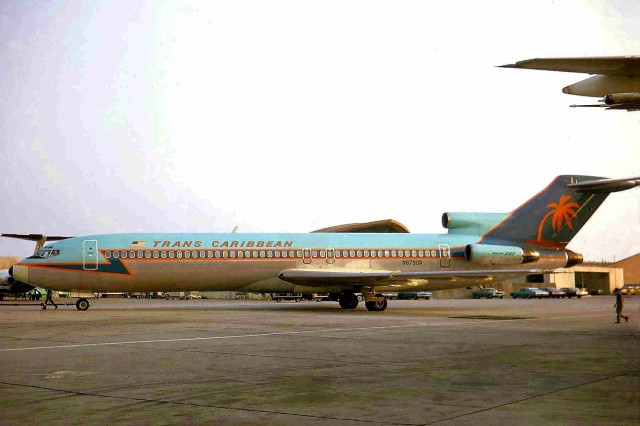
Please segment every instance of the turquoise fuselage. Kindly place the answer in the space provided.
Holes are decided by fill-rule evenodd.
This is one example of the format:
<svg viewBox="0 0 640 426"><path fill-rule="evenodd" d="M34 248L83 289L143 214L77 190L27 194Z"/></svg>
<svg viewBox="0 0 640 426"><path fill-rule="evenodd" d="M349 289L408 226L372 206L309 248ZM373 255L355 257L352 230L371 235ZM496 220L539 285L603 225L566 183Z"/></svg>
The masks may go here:
<svg viewBox="0 0 640 426"><path fill-rule="evenodd" d="M464 259L464 246L479 241L480 235L445 234L441 235L417 234L325 233L294 234L290 233L226 233L222 234L190 233L138 233L126 234L92 235L68 239L49 244L40 251L41 256L32 256L14 265L14 277L22 282L53 290L81 290L101 292L166 291L210 290L214 291L297 292L336 292L357 289L357 284L300 285L284 281L278 277L282 271L290 269L367 271L385 270L396 271L465 271L483 268ZM376 285L376 290L433 289L460 287L468 284L448 278L414 280ZM548 268L564 266L556 261L543 266Z"/></svg>

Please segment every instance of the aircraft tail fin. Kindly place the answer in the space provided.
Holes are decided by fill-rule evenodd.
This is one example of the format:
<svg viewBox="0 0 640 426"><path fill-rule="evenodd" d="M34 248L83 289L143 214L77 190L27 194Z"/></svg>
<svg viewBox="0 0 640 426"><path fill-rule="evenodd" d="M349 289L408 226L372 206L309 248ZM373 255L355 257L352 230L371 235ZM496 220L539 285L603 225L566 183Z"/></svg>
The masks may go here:
<svg viewBox="0 0 640 426"><path fill-rule="evenodd" d="M611 192L626 190L640 185L640 177L620 179L611 179L589 176L563 175L557 177L549 186L512 212L503 220L484 235L481 241L486 243L507 242L517 242L536 247L564 248L586 223Z"/></svg>

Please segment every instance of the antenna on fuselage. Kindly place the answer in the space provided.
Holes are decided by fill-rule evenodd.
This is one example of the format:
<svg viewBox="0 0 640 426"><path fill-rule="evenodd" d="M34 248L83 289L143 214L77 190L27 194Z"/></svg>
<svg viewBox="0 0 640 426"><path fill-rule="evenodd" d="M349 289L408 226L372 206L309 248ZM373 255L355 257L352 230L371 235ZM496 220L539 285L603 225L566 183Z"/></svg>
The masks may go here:
<svg viewBox="0 0 640 426"><path fill-rule="evenodd" d="M232 233L237 233L237 231L239 227L236 225L231 232Z"/></svg>

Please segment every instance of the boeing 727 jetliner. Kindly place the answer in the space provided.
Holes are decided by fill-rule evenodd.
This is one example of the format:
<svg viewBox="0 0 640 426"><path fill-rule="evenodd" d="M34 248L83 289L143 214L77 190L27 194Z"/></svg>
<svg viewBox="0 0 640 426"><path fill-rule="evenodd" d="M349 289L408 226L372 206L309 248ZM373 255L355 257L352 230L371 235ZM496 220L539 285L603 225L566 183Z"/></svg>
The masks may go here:
<svg viewBox="0 0 640 426"><path fill-rule="evenodd" d="M254 292L335 293L342 309L355 309L359 303L355 293L362 293L367 310L384 311L388 302L381 293L387 291L413 291L447 289L501 281L582 263L582 256L567 249L567 245L611 192L621 191L640 185L640 178L618 179L566 175L557 177L550 185L511 213L445 213L441 220L448 234L430 235L402 233L347 233L337 232L260 234L204 234L152 233L96 235L64 239L40 248L34 255L18 262L8 271L14 280L52 290L105 292L178 291L200 290ZM76 305L81 311L89 307L87 299L80 299Z"/></svg>

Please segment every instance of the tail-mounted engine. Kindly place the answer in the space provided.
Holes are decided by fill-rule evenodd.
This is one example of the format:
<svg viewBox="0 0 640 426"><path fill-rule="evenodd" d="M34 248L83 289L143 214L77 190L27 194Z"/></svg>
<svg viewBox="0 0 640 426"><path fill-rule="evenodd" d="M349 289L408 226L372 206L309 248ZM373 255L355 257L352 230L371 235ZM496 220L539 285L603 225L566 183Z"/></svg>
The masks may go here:
<svg viewBox="0 0 640 426"><path fill-rule="evenodd" d="M465 247L464 257L467 261L483 265L498 266L517 265L536 262L543 263L545 268L571 267L583 263L583 256L570 250L535 250L523 248L515 246L506 246L482 244L470 244Z"/></svg>

